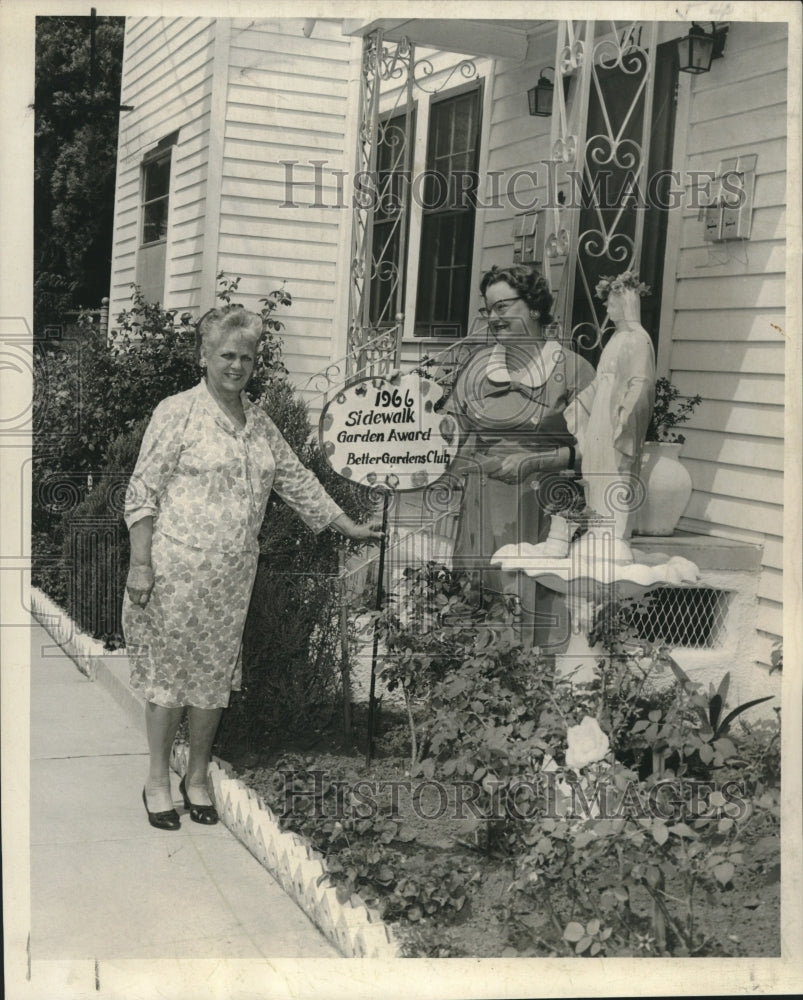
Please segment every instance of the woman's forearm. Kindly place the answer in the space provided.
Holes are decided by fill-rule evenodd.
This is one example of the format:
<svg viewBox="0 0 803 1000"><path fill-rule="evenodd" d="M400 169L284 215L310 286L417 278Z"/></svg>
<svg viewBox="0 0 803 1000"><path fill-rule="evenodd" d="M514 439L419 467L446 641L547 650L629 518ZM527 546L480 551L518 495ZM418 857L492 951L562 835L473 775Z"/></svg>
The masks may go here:
<svg viewBox="0 0 803 1000"><path fill-rule="evenodd" d="M153 530L153 516L146 516L137 521L130 527L129 532L131 554L130 561L132 566L151 566L151 549Z"/></svg>
<svg viewBox="0 0 803 1000"><path fill-rule="evenodd" d="M531 474L568 469L572 463L572 451L568 444L535 452L521 451L509 454L502 460L499 468L487 473L493 478L498 478L504 481L512 481Z"/></svg>

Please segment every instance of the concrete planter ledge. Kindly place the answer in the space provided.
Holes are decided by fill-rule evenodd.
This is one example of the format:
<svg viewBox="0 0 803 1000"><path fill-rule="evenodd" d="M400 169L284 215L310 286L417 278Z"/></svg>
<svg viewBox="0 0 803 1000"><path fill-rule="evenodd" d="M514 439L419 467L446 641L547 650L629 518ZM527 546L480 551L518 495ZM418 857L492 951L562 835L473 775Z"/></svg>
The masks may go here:
<svg viewBox="0 0 803 1000"><path fill-rule="evenodd" d="M303 838L282 828L272 810L264 804L256 793L233 775L232 765L213 757L209 773L212 796L221 821L276 880L343 956L387 959L400 957L400 948L389 926L382 921L377 912L362 904L341 903L327 870L324 858ZM144 700L127 686L128 660L124 653L105 650L102 643L81 632L67 614L39 589L31 588L31 613L89 679L101 683L139 727L144 721ZM178 774L185 774L189 747L184 741L176 741L171 754L171 765Z"/></svg>
<svg viewBox="0 0 803 1000"><path fill-rule="evenodd" d="M670 536L657 536L633 535L629 543L636 554L639 550L648 553L664 552L671 556L682 556L695 563L701 571L723 571L757 573L761 568L762 549L761 545L708 535L702 535L677 530Z"/></svg>

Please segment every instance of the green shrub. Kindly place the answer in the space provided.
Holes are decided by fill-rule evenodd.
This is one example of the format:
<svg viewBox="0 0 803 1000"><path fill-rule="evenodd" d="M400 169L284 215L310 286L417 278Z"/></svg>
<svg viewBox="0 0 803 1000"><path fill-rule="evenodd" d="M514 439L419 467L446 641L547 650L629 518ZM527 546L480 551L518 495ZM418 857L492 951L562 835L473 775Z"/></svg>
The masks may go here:
<svg viewBox="0 0 803 1000"><path fill-rule="evenodd" d="M122 602L130 555L128 532L122 519L125 491L136 462L149 417L135 422L129 430L117 437L109 449L106 464L101 473L93 477L93 486L79 505L65 516L62 537L62 564L68 570L67 607L70 615L80 629L102 640L107 647L114 648L123 645L121 622Z"/></svg>

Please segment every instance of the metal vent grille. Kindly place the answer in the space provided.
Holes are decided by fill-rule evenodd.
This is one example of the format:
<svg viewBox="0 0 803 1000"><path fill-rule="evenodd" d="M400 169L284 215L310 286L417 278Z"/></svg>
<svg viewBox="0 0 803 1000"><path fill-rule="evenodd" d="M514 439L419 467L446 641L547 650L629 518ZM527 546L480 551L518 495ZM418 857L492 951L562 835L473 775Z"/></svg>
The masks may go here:
<svg viewBox="0 0 803 1000"><path fill-rule="evenodd" d="M646 611L636 617L634 623L640 638L650 641L664 641L668 646L691 648L715 648L722 645L726 619L731 597L730 592L708 588L670 588L653 589L646 601Z"/></svg>

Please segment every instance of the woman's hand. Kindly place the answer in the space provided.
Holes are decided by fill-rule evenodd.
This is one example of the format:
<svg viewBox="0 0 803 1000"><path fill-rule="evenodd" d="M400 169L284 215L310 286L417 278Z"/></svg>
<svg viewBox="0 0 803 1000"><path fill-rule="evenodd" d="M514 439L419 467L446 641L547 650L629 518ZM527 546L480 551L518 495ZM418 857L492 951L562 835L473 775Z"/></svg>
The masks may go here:
<svg viewBox="0 0 803 1000"><path fill-rule="evenodd" d="M127 576L126 589L132 603L141 607L145 607L149 600L154 584L154 575L152 567L148 565L131 565Z"/></svg>
<svg viewBox="0 0 803 1000"><path fill-rule="evenodd" d="M381 528L381 522L374 522L359 524L346 515L341 515L331 523L341 534L353 541L362 542L380 542L385 536Z"/></svg>
<svg viewBox="0 0 803 1000"><path fill-rule="evenodd" d="M520 451L511 453L504 458L498 470L490 474L492 478L498 479L508 484L513 484L519 482L527 475L539 472L562 469L568 466L570 456L568 448L557 448L539 453Z"/></svg>
<svg viewBox="0 0 803 1000"><path fill-rule="evenodd" d="M492 478L497 479L507 484L515 484L527 475L539 469L538 456L524 451L518 451L505 456L499 468L489 474Z"/></svg>

